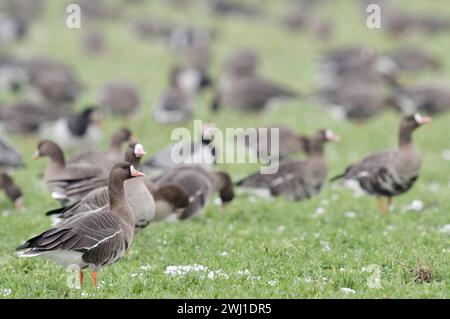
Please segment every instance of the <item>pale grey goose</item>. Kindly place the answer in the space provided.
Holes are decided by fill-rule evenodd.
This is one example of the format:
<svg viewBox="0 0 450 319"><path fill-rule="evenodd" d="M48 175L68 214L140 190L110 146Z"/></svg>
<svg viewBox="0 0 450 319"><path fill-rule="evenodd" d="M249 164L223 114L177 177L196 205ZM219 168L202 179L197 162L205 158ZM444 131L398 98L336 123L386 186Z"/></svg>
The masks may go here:
<svg viewBox="0 0 450 319"><path fill-rule="evenodd" d="M20 167L24 165L23 162L21 154L16 150L10 142L5 139L6 138L1 137L0 140L0 167L7 168L15 168Z"/></svg>
<svg viewBox="0 0 450 319"><path fill-rule="evenodd" d="M421 164L421 155L412 140L412 134L416 129L425 124L431 122L431 118L416 114L402 118L399 129L399 145L397 149L392 150L380 151L367 156L360 161L348 167L344 173L333 178L332 181L342 178L352 180L356 180L363 189L368 193L374 195L379 199L380 209L383 212L387 212L392 202L392 197L407 192L414 184L419 176ZM388 206L387 208L380 197L388 197Z"/></svg>
<svg viewBox="0 0 450 319"><path fill-rule="evenodd" d="M97 279L97 272L103 267L116 262L122 257L130 246L133 239L134 225L135 225L134 216L127 202L124 187L124 182L132 177L143 176L141 172L137 171L130 163L120 162L114 166L109 177L108 185L109 199L109 206L91 213L77 215L58 226L50 229L18 246L17 250L20 257L45 257L65 267L77 265L81 270L89 267L92 271L92 278L95 287ZM80 283L83 281L82 272L80 272Z"/></svg>
<svg viewBox="0 0 450 319"><path fill-rule="evenodd" d="M239 181L236 185L244 190L262 194L264 190L272 196L283 196L295 201L298 201L310 198L320 192L326 178L328 170L324 153L324 144L329 141L338 141L339 137L330 130L321 129L311 138L308 147L309 156L307 160L288 159L281 161L277 173L267 174L257 172Z"/></svg>

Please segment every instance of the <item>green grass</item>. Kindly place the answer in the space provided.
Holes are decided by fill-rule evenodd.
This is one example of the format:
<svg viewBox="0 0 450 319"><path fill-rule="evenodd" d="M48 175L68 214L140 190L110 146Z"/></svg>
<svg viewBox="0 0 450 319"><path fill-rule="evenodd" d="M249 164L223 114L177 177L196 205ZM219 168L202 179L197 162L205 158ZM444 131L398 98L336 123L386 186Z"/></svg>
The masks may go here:
<svg viewBox="0 0 450 319"><path fill-rule="evenodd" d="M131 254L100 273L101 287L94 289L87 285L79 290L66 288L66 270L44 259L18 259L13 250L19 243L49 227L50 221L43 213L59 205L51 199L40 177L47 161L29 161L37 138L11 137L25 155L27 168L14 172L14 177L25 192L25 212L16 212L4 196L0 193L0 212L9 210L0 217L0 297L15 298L196 298L283 297L298 298L450 298L450 236L439 231L450 219L449 163L441 155L444 149L450 149L448 127L450 113L436 118L432 125L420 129L415 135L415 140L424 157L421 177L411 192L395 199L395 209L385 217L379 213L374 199L367 196L355 199L351 191L327 185L320 195L308 201L295 203L280 199L265 201L239 196L221 213L213 203L207 206L202 217L184 222L153 224L135 237ZM105 119L103 147L107 145L109 135L120 125L130 125L151 154L170 142L170 134L175 125L158 126L151 117L152 104L165 87L169 68L175 59L161 43L141 42L130 34L126 21L105 22L101 27L107 38L108 54L97 58L84 56L79 49L79 38L86 25L81 30L68 30L65 26L64 1L51 1L43 22L35 26L29 40L11 47L11 52L24 57L34 54L48 54L75 67L86 88L77 108L94 101L96 88L111 79L126 79L137 85L143 98L139 116L131 120ZM254 46L262 53L263 74L305 92L314 88L314 62L323 47L308 35L285 33L273 20L248 22L237 19L215 20L198 10L176 10L160 1L153 1L129 12L130 17L145 14L166 17L177 21L217 27L220 33L214 48L213 73L218 74L222 60L236 47ZM334 120L317 105L303 102L285 104L278 109L261 115L245 115L224 111L214 118L220 128L257 126L274 123L284 123L303 133L311 133L322 126L331 128L343 137L341 144L327 146L327 156L331 175L339 172L349 163L372 151L396 145L398 115L388 112L362 126ZM331 1L322 15L331 15L338 26L331 47L362 42L382 50L394 47L400 42L386 37L380 31L367 29L352 1ZM402 39L402 43L411 43L426 47L444 61L446 77L450 69L449 45L445 34L432 37L416 35ZM207 273L191 273L184 276L172 277L165 274L167 265L204 265L211 271L221 270L227 277L207 278ZM439 6L424 0L411 2L404 0L397 2L414 11L433 7L444 13L450 5L441 1ZM429 283L417 282L413 273L405 266L431 266L434 279ZM236 180L256 169L255 165L223 164L222 168L228 170ZM371 273L364 271L371 264L380 268L382 288L369 288L367 283ZM196 119L210 118L208 106L211 95L207 94L198 101ZM421 212L404 211L413 200L420 200L426 205ZM270 2L274 12L281 12L282 7L276 2ZM345 295L340 288L352 288L356 294ZM425 73L424 79L437 76ZM323 214L317 213L319 207L323 207Z"/></svg>

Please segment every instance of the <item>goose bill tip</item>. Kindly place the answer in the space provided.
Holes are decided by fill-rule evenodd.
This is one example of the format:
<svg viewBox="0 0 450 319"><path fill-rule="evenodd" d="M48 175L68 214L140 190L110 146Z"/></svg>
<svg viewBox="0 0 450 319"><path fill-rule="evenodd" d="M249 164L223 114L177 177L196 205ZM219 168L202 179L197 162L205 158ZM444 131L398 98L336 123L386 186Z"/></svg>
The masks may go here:
<svg viewBox="0 0 450 319"><path fill-rule="evenodd" d="M145 176L145 174L139 171L135 168L133 167L135 166L130 166L130 172L131 176L136 177L141 176Z"/></svg>

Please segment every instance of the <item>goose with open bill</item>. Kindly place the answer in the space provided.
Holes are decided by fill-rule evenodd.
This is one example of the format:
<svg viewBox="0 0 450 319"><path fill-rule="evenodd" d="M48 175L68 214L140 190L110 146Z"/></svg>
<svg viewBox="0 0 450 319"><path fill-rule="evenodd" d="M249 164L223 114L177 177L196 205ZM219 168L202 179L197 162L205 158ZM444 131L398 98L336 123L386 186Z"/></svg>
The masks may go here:
<svg viewBox="0 0 450 319"><path fill-rule="evenodd" d="M420 173L421 161L421 155L412 140L412 135L415 130L423 125L431 122L431 117L427 117L416 114L401 118L399 133L399 145L397 149L392 150L380 151L367 156L360 161L347 167L344 173L332 178L331 181L337 180L342 178L348 180L356 180L359 184L361 188L369 194L376 196L379 202L379 208L381 212L386 213L391 207L393 197L409 191L416 181ZM387 197L387 207L383 201L383 197Z"/></svg>
<svg viewBox="0 0 450 319"><path fill-rule="evenodd" d="M115 165L111 171L108 182L109 206L87 214L79 214L67 220L63 223L42 233L28 240L16 249L20 257L33 257L37 256L47 258L66 268L74 265L80 268L80 284L83 284L83 269L91 268L93 285L96 286L97 280L97 272L103 267L117 262L126 252L132 243L135 223L134 215L128 204L124 189L124 182L131 178L145 175L134 168L132 164L125 162L120 162Z"/></svg>

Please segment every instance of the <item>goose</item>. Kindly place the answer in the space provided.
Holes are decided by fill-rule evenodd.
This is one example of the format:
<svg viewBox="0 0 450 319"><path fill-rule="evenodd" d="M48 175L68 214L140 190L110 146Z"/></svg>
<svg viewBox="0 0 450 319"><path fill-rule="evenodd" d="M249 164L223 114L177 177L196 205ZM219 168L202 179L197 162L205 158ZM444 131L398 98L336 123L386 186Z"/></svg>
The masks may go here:
<svg viewBox="0 0 450 319"><path fill-rule="evenodd" d="M263 78L257 74L258 60L251 51L245 50L238 52L229 59L225 65L224 71L220 78L217 91L212 102L211 107L213 111L218 111L220 107L224 106L246 112L256 112L265 110L271 103L279 99L295 99L298 95L295 91Z"/></svg>
<svg viewBox="0 0 450 319"><path fill-rule="evenodd" d="M317 131L311 139L307 149L309 156L307 160L288 159L281 161L277 172L272 174L264 174L257 172L241 180L236 183L237 187L246 192L251 192L265 197L268 192L272 197L283 196L294 201L299 201L308 199L320 192L326 178L328 170L324 154L324 144L329 141L339 141L339 136L334 134L330 129L322 129Z"/></svg>
<svg viewBox="0 0 450 319"><path fill-rule="evenodd" d="M124 187L124 182L131 178L145 175L134 168L131 163L121 162L115 165L111 171L108 182L109 206L87 214L79 214L69 219L57 226L45 231L41 234L30 239L16 248L20 257L43 257L49 259L66 268L71 265L76 265L80 270L80 284L83 284L83 270L87 268L92 270L92 282L96 287L98 271L105 266L115 263L124 255L132 243L135 223L133 214L127 202Z"/></svg>
<svg viewBox="0 0 450 319"><path fill-rule="evenodd" d="M347 167L344 173L338 175L330 180L333 181L340 179L353 180L357 181L363 190L372 195L376 196L379 202L379 209L385 214L391 206L393 197L409 191L416 181L420 173L421 161L421 156L412 140L412 135L415 130L423 125L431 122L431 117L426 117L418 114L403 117L400 123L399 132L399 145L397 149L376 152L365 157L360 161ZM382 199L382 198L387 196L387 208Z"/></svg>
<svg viewBox="0 0 450 319"><path fill-rule="evenodd" d="M183 220L199 215L213 193L218 191L223 205L232 201L234 197L233 185L230 176L225 172L220 171L214 172L209 171L200 166L184 165L167 171L155 179L156 187L162 187L173 184L182 188L188 196L189 204L183 209L179 210L177 215L178 219Z"/></svg>
<svg viewBox="0 0 450 319"><path fill-rule="evenodd" d="M203 123L202 131L200 140L196 142L183 140L177 143L171 144L166 147L162 150L154 155L145 162L142 166L142 171L152 171L152 173L156 175L165 170L183 164L195 164L211 168L216 162L217 157L216 148L214 145L212 135L211 137L207 129L214 124L208 123ZM177 158L173 158L175 154Z"/></svg>
<svg viewBox="0 0 450 319"><path fill-rule="evenodd" d="M107 83L97 91L97 104L105 111L114 115L121 116L129 116L134 114L137 112L140 105L140 96L138 90L131 84L125 81L112 81Z"/></svg>
<svg viewBox="0 0 450 319"><path fill-rule="evenodd" d="M102 134L99 127L100 119L96 107L89 106L79 113L72 114L61 118L52 123L47 123L41 127L39 131L42 138L52 138L61 147L66 150L79 149L91 149L97 146L101 139Z"/></svg>
<svg viewBox="0 0 450 319"><path fill-rule="evenodd" d="M63 151L55 142L48 140L43 140L38 143L37 148L32 157L34 159L45 157L49 157L49 161L44 172L44 180L47 187L52 194L52 198L57 199L63 206L68 206L80 200L91 191L99 187L107 185L107 175L102 168L80 163L66 164L65 157Z"/></svg>
<svg viewBox="0 0 450 319"><path fill-rule="evenodd" d="M434 70L438 70L442 68L442 63L440 59L426 51L414 46L402 46L384 55L384 57L391 60L399 71L411 72L420 71L426 69Z"/></svg>
<svg viewBox="0 0 450 319"><path fill-rule="evenodd" d="M22 157L18 151L12 146L10 142L5 139L4 137L0 137L0 168L16 168L24 166Z"/></svg>
<svg viewBox="0 0 450 319"><path fill-rule="evenodd" d="M272 126L256 128L257 132L256 138L247 138L245 133L237 135L238 147L243 147L247 149L258 158L263 161L283 159L300 151L306 151L306 145L308 138L304 135L298 134L288 127L281 125L270 125ZM278 133L278 139L271 135L276 132ZM272 146L272 142L276 142L276 146Z"/></svg>
<svg viewBox="0 0 450 319"><path fill-rule="evenodd" d="M130 130L126 127L122 127L117 130L113 135L108 150L104 151L86 151L74 156L67 161L68 164L77 163L87 163L93 165L100 165L105 170L109 172L113 165L123 159L123 151L121 147L123 143L128 142L132 139L132 134Z"/></svg>
<svg viewBox="0 0 450 319"><path fill-rule="evenodd" d="M3 189L6 195L14 204L17 210L22 208L22 196L23 194L20 188L16 185L11 177L6 172L0 171L0 189L4 188Z"/></svg>
<svg viewBox="0 0 450 319"><path fill-rule="evenodd" d="M175 185L168 185L159 189L149 180L142 178L136 178L125 182L125 193L131 209L135 216L135 232L145 228L151 221L162 220L161 215L168 214L176 210L187 206L188 198L184 191ZM108 205L109 201L107 186L93 190L72 206L64 207L54 210L48 211L46 215L55 216L54 224L57 224L75 215L89 211L95 211ZM145 155L145 151L142 145L138 143L130 143L125 154L125 161L131 163L137 170L141 159Z"/></svg>

